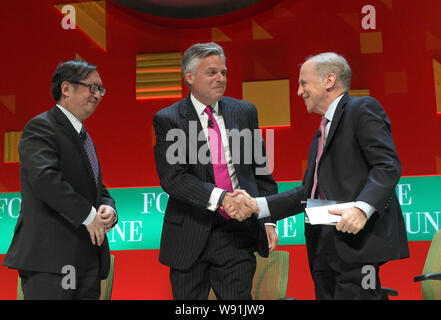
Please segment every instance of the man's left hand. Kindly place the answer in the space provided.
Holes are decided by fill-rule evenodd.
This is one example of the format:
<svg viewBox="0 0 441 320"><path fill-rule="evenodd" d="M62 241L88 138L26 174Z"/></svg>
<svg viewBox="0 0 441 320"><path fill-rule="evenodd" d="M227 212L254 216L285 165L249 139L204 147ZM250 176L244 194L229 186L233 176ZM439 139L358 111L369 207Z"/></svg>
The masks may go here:
<svg viewBox="0 0 441 320"><path fill-rule="evenodd" d="M352 207L345 209L339 209L329 210L329 213L341 216L341 220L337 223L336 228L337 230L345 233L349 233L356 234L363 229L367 221L366 214L360 209L356 207Z"/></svg>
<svg viewBox="0 0 441 320"><path fill-rule="evenodd" d="M113 208L111 206L107 205L101 205L98 209L97 213L100 217L102 221L103 221L105 225L106 233L109 232L112 227L113 224L115 219L115 212Z"/></svg>
<svg viewBox="0 0 441 320"><path fill-rule="evenodd" d="M274 226L272 225L265 225L266 232L268 241L269 249L269 253L271 253L275 248L279 240L279 238L276 231Z"/></svg>

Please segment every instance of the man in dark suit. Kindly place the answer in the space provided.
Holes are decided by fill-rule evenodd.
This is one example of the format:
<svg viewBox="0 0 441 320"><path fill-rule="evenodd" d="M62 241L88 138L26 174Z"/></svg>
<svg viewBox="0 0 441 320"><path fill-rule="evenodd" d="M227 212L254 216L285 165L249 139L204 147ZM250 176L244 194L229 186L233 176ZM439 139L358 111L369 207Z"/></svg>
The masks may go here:
<svg viewBox="0 0 441 320"><path fill-rule="evenodd" d="M98 299L100 295L100 280L107 277L110 265L109 245L106 234L116 222L115 204L102 182L101 172L93 143L83 124L86 119L92 115L105 93L101 80L95 66L83 61L69 61L59 65L54 73L52 81L52 94L58 105L32 119L25 126L19 146L20 164L21 192L22 199L21 208L11 244L4 260L4 265L18 270L22 280L22 286L25 299Z"/></svg>
<svg viewBox="0 0 441 320"><path fill-rule="evenodd" d="M241 212L241 220L251 214L252 208L238 208L244 197L231 198L232 189L243 189L253 196L266 196L277 192L277 186L266 166L260 162L244 160L263 144L258 132L257 111L251 103L223 96L226 85L226 73L225 58L222 48L214 43L194 44L184 54L182 60L182 71L184 79L191 90L191 95L156 113L153 120L156 137L155 154L156 166L162 188L169 194L162 232L159 261L170 267L170 279L174 299L207 299L211 287L219 299L251 299L252 281L256 265L254 250L264 257L268 256L268 246L273 250L278 240L274 225L264 225L254 217L240 222L229 218L220 207L232 202ZM237 139L227 133L234 129L245 134ZM258 143L245 143L247 131L251 140Z"/></svg>
<svg viewBox="0 0 441 320"><path fill-rule="evenodd" d="M307 111L322 115L321 128L314 137L309 151L308 164L302 186L273 196L257 199L260 210L260 218L269 215L276 220L305 211L302 202L308 198L316 198L346 202L356 201L354 206L343 210L330 210L331 213L341 216L341 220L335 225L311 225L306 219L305 224L305 234L309 263L317 299L380 299L379 267L387 261L409 257L409 253L406 232L401 210L395 191L401 172L401 166L392 137L390 121L378 101L370 97L353 97L348 94L350 85L351 71L349 65L343 57L334 53L324 53L308 59L302 66L300 71L298 95L304 99ZM234 210L226 208L234 217ZM375 270L375 274L368 274L368 270Z"/></svg>

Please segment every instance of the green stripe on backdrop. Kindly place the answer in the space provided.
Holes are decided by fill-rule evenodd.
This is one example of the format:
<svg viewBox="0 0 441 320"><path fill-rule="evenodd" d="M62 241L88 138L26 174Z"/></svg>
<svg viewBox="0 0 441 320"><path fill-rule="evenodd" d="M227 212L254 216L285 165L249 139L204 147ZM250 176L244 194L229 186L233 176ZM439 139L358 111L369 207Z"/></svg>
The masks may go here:
<svg viewBox="0 0 441 320"><path fill-rule="evenodd" d="M128 250L155 249L159 248L163 219L168 197L160 187L142 188L118 188L109 190L116 202L119 218L119 224L109 232L108 237L111 250ZM440 228L441 204L441 176L421 176L417 177L402 177L395 189L401 205L406 226L409 241L430 241L436 231ZM12 238L13 232L20 209L21 198L19 193L0 193L0 254L6 253ZM280 240L278 245L305 244L303 214L299 214L277 222L277 227ZM278 182L279 193L300 185L300 182Z"/></svg>

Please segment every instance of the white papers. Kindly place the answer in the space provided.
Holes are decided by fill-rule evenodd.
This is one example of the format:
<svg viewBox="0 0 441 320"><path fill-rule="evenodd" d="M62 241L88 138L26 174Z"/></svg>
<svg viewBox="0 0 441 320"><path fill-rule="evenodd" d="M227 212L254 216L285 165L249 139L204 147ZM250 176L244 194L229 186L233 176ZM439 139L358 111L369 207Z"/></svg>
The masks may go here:
<svg viewBox="0 0 441 320"><path fill-rule="evenodd" d="M335 201L324 200L308 199L307 201L307 205L305 209L307 215L310 223L313 225L320 224L335 224L339 222L342 216L332 214L327 211L333 209L344 209L352 207L355 205L355 202L338 203Z"/></svg>

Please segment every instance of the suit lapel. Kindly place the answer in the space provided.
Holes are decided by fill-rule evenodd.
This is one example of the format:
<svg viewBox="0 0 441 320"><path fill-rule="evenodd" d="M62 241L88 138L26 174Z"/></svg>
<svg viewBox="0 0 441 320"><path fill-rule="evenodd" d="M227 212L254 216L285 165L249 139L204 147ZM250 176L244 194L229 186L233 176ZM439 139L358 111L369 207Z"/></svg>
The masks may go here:
<svg viewBox="0 0 441 320"><path fill-rule="evenodd" d="M180 104L180 113L181 119L184 119L182 126L183 130L186 132L188 139L188 143L189 145L187 149L188 153L189 153L188 158L192 157L196 157L196 163L199 163L198 154L201 149L204 145L208 143L205 139L198 140L199 133L203 132L202 126L198 115L195 108L192 103L190 95ZM212 180L215 181L214 177L213 168L210 161L207 165L201 164L201 166L207 170ZM211 160L211 154L208 149L208 156ZM195 162L190 161L191 164ZM196 124L196 127L193 125Z"/></svg>
<svg viewBox="0 0 441 320"><path fill-rule="evenodd" d="M63 112L55 105L50 111L53 115L57 123L62 126L64 130L63 130L66 134L77 150L81 156L85 166L86 167L90 177L95 185L95 180L92 168L88 157L83 146L79 135L69 120ZM99 176L98 178L100 182L101 177L100 168L99 169Z"/></svg>
<svg viewBox="0 0 441 320"><path fill-rule="evenodd" d="M326 139L326 143L324 147L323 154L325 153L331 143L342 116L344 112L344 108L346 103L349 96L350 95L346 94L341 98L337 106L332 120L330 129L328 135Z"/></svg>

